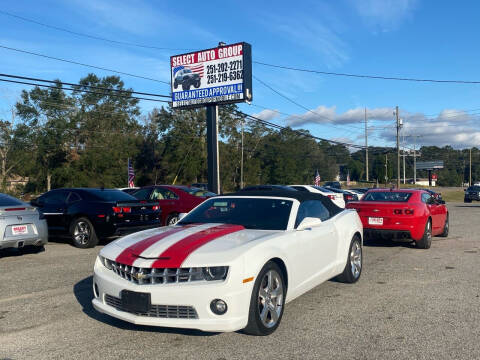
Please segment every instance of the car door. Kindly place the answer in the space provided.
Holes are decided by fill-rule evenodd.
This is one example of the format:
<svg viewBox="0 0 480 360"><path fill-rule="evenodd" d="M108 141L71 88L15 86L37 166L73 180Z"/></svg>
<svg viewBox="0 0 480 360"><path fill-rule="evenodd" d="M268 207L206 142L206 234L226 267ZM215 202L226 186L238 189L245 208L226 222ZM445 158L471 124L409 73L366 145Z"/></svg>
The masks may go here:
<svg viewBox="0 0 480 360"><path fill-rule="evenodd" d="M437 234L443 226L442 214L442 210L441 205L439 205L436 201L434 197L429 194L427 199L426 202L428 209L429 209L432 220L432 228L433 234Z"/></svg>
<svg viewBox="0 0 480 360"><path fill-rule="evenodd" d="M42 195L37 201L39 209L44 215L47 221L49 231L54 232L62 232L66 230L65 225L64 219L66 210L66 202L69 192L62 190L55 190Z"/></svg>
<svg viewBox="0 0 480 360"><path fill-rule="evenodd" d="M310 200L301 203L298 210L295 226L296 229L303 219L307 217L313 217L321 219L322 223L309 229L301 230L295 232L295 236L298 244L297 254L301 260L299 263L299 274L301 278L298 283L303 287L308 288L330 278L337 256L338 244L335 227L328 211L320 200Z"/></svg>
<svg viewBox="0 0 480 360"><path fill-rule="evenodd" d="M150 199L158 201L160 206L161 210L162 225L166 225L167 220L171 214L176 213L177 214L183 212L180 205L180 201L179 196L172 191L167 188L159 187L155 187L150 195Z"/></svg>

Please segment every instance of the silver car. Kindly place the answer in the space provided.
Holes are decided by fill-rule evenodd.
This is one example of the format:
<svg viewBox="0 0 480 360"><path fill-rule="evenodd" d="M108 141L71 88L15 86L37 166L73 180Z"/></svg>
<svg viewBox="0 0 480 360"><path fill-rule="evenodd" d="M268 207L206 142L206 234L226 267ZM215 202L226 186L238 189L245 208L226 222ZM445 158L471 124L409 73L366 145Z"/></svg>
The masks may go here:
<svg viewBox="0 0 480 360"><path fill-rule="evenodd" d="M28 245L39 246L45 245L48 241L48 230L46 221L43 217L43 214L39 213L37 209L28 204L8 195L0 193L0 249L5 248L21 248Z"/></svg>

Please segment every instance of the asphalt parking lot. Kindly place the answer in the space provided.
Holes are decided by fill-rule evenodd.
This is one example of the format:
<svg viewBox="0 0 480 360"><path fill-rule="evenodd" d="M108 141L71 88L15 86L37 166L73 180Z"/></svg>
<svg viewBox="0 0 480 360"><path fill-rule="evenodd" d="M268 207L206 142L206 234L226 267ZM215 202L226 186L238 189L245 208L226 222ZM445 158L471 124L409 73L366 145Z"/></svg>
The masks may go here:
<svg viewBox="0 0 480 360"><path fill-rule="evenodd" d="M92 307L91 275L95 258L101 246L86 250L77 249L60 240L51 241L42 253L23 253L16 250L3 250L0 257L0 359L112 359L125 358L148 359L293 359L480 359L480 204L449 203L451 230L448 239L435 237L430 250L419 250L406 243L367 243L364 249L364 267L362 276L358 284L350 285L330 281L321 285L287 305L281 327L270 337L252 337L239 332L214 334L195 331L137 326L97 313Z"/></svg>

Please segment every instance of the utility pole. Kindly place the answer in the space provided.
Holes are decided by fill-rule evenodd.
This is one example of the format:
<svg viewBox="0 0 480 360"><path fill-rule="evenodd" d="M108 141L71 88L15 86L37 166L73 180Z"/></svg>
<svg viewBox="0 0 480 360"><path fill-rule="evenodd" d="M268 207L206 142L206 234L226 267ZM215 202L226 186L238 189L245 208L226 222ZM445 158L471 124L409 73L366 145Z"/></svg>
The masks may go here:
<svg viewBox="0 0 480 360"><path fill-rule="evenodd" d="M406 157L405 150L405 131L403 131L403 142L402 140L403 148L402 154L403 156L403 184L406 184L406 180L405 157Z"/></svg>
<svg viewBox="0 0 480 360"><path fill-rule="evenodd" d="M395 110L396 120L396 135L397 155L397 189L401 188L400 187L400 158L399 139L399 131L401 126L400 122L398 106L396 106L396 112Z"/></svg>
<svg viewBox="0 0 480 360"><path fill-rule="evenodd" d="M366 180L368 183L369 179L369 175L368 156L368 139L367 120L367 110L365 106L365 156L366 162L365 160L366 166L366 170L365 168L366 174Z"/></svg>
<svg viewBox="0 0 480 360"><path fill-rule="evenodd" d="M469 186L472 186L472 150L470 147L469 156L470 160L469 169Z"/></svg>
<svg viewBox="0 0 480 360"><path fill-rule="evenodd" d="M384 175L385 181L385 186L387 187L388 171L388 155L389 154L385 153L385 177Z"/></svg>
<svg viewBox="0 0 480 360"><path fill-rule="evenodd" d="M244 186L243 175L243 171L244 153L244 121L242 118L241 123L241 168L240 183L240 187L242 190Z"/></svg>

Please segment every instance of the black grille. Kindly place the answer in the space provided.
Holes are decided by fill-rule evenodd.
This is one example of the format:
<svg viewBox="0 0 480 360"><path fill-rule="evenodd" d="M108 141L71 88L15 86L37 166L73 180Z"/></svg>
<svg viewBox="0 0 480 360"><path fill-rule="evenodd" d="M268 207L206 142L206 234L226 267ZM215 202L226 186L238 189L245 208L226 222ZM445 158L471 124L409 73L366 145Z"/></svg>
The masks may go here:
<svg viewBox="0 0 480 360"><path fill-rule="evenodd" d="M115 308L116 310L130 313L139 316L162 318L169 318L192 319L198 319L197 313L194 307L190 306L176 305L151 305L148 312L140 312L142 313L128 311L123 308L121 299L111 295L105 294L105 300L106 304Z"/></svg>

